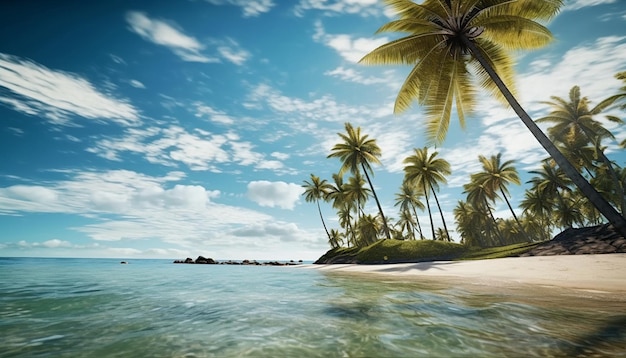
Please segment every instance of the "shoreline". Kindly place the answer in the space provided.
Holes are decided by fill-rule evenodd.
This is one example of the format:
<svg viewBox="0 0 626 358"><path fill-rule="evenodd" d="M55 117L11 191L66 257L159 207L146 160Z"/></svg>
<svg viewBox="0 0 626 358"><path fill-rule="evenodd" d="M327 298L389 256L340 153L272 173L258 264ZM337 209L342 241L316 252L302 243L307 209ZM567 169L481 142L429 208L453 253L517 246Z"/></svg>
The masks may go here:
<svg viewBox="0 0 626 358"><path fill-rule="evenodd" d="M613 254L567 255L516 257L493 259L457 261L437 261L414 263L406 263L371 265L355 264L322 264L306 265L306 267L329 273L364 274L372 274L404 279L425 277L457 279L469 284L477 284L491 286L536 285L610 293L626 293L626 254L621 253Z"/></svg>

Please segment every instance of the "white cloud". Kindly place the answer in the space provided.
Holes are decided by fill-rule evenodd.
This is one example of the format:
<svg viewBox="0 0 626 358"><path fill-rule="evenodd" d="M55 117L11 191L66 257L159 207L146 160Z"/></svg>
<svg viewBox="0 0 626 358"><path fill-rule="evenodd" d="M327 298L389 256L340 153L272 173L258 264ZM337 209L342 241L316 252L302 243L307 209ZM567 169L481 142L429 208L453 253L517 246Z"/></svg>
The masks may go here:
<svg viewBox="0 0 626 358"><path fill-rule="evenodd" d="M617 2L617 0L566 0L563 8L561 10L566 11L578 10L582 8L601 5L607 4L611 4Z"/></svg>
<svg viewBox="0 0 626 358"><path fill-rule="evenodd" d="M73 116L77 116L92 119L107 119L123 125L136 125L140 123L139 112L126 100L116 98L95 88L88 80L74 74L50 69L44 66L28 60L0 53L0 86L9 90L12 96L0 95L0 101L18 111L31 115L41 115L57 124L70 124Z"/></svg>
<svg viewBox="0 0 626 358"><path fill-rule="evenodd" d="M63 241L58 239L53 239L44 242L40 245L51 248L64 247L71 247L71 243L67 241Z"/></svg>
<svg viewBox="0 0 626 358"><path fill-rule="evenodd" d="M313 39L333 49L344 59L352 63L356 63L369 52L382 45L390 41L385 37L375 38L354 38L350 35L344 34L327 34L322 24L318 19L315 24L315 32Z"/></svg>
<svg viewBox="0 0 626 358"><path fill-rule="evenodd" d="M294 7L294 13L298 16L304 16L305 11L314 10L323 11L325 14L330 16L344 14L357 14L363 16L377 16L381 15L383 11L383 7L378 0L302 0Z"/></svg>
<svg viewBox="0 0 626 358"><path fill-rule="evenodd" d="M281 172L292 172L282 162L267 160L265 155L254 150L254 145L247 141L243 141L233 132L228 132L224 134L214 134L200 129L190 132L181 127L175 126L165 128L129 129L122 138L106 138L99 141L87 151L110 160L121 161L121 155L127 152L142 155L150 163L168 166L175 166L182 164L195 171L205 171L222 172L225 166L232 164L244 166L251 166L257 169L266 169ZM222 118L220 112L205 107L202 111L213 113Z"/></svg>
<svg viewBox="0 0 626 358"><path fill-rule="evenodd" d="M275 5L272 0L205 0L214 5L232 5L240 7L242 11L244 17L254 17L258 16L263 13L269 12Z"/></svg>
<svg viewBox="0 0 626 358"><path fill-rule="evenodd" d="M270 207L279 207L283 209L287 209L292 210L299 199L303 191L302 187L300 185L292 183L263 181L253 181L248 184L247 197L261 206Z"/></svg>
<svg viewBox="0 0 626 358"><path fill-rule="evenodd" d="M228 39L225 44L217 48L218 52L223 58L232 63L236 65L243 65L247 61L250 56L250 53L240 47L238 43L231 39Z"/></svg>
<svg viewBox="0 0 626 358"><path fill-rule="evenodd" d="M377 84L390 84L394 89L398 87L394 81L390 81L389 77L392 75L392 71L384 71L385 77L366 77L359 72L353 69L341 66L331 71L327 71L324 73L325 75L335 77L345 81L368 85Z"/></svg>
<svg viewBox="0 0 626 358"><path fill-rule="evenodd" d="M144 89L146 88L144 84L141 82L137 80L130 80L129 83L132 86L136 88Z"/></svg>
<svg viewBox="0 0 626 358"><path fill-rule="evenodd" d="M211 190L199 185L187 185L171 182L180 179L180 173L176 172L159 177L150 176L131 171L121 170L96 172L67 172L71 176L66 180L35 185L17 185L0 188L0 214L19 215L29 213L49 213L81 215L96 220L93 224L73 227L74 230L85 233L94 240L105 241L157 238L170 243L182 244L199 241L224 231L233 225L245 225L263 222L270 219L267 215L240 207L233 207L214 202L222 196L218 190ZM64 244L52 241L47 246Z"/></svg>
<svg viewBox="0 0 626 358"><path fill-rule="evenodd" d="M230 117L224 112L216 110L209 106L204 105L200 103L196 103L197 110L196 115L198 117L202 117L206 116L213 122L220 124L229 125L234 123L234 120Z"/></svg>
<svg viewBox="0 0 626 358"><path fill-rule="evenodd" d="M143 12L131 11L126 14L126 19L130 26L131 30L139 35L146 40L168 48L185 61L192 62L218 62L219 60L215 58L208 57L202 54L205 47L195 38L187 35L174 24L171 24L162 20L151 19Z"/></svg>

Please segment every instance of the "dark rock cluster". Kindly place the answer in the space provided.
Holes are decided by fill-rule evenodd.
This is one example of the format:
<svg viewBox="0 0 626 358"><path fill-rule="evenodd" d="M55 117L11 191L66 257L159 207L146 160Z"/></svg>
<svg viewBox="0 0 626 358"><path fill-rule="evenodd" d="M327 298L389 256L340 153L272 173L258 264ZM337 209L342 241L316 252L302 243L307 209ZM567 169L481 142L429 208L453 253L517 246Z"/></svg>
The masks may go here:
<svg viewBox="0 0 626 358"><path fill-rule="evenodd" d="M206 258L203 256L198 256L195 261L191 258L187 258L184 260L175 260L174 263L179 264L210 264L233 265L246 265L269 266L286 266L302 264L302 259L297 262L293 260L286 262L273 261L263 262L259 262L255 260L251 260L235 261L231 260L219 262L211 258Z"/></svg>
<svg viewBox="0 0 626 358"><path fill-rule="evenodd" d="M605 224L592 227L576 228L569 228L557 235L551 240L541 244L519 256L538 256L561 255L596 254L621 253L626 253L626 240L611 224Z"/></svg>

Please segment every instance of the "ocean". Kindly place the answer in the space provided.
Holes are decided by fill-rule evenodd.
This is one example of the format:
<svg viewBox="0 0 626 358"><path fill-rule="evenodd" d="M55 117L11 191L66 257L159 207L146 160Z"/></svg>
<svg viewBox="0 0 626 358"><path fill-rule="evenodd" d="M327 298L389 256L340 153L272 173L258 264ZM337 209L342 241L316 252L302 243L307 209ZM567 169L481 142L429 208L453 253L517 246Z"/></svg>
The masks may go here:
<svg viewBox="0 0 626 358"><path fill-rule="evenodd" d="M501 287L462 284L448 280L414 278L399 280L378 276L325 273L304 267L292 267L173 264L171 260L131 260L125 265L113 259L0 258L0 357L514 357L579 356L626 357L626 299L601 293L532 286Z"/></svg>

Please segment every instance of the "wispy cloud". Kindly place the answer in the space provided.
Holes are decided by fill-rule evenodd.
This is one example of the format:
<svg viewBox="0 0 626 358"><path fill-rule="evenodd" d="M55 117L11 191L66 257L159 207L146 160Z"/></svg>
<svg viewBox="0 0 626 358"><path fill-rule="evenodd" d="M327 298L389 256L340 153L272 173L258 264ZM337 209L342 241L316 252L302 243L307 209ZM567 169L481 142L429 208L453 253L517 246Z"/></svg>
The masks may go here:
<svg viewBox="0 0 626 358"><path fill-rule="evenodd" d="M275 6L274 0L205 0L214 5L233 5L241 8L244 17L255 17L260 15L260 14L269 12L271 8Z"/></svg>
<svg viewBox="0 0 626 358"><path fill-rule="evenodd" d="M230 47L223 46L218 48L218 53L226 59L234 64L238 65L242 65L247 59L249 55L246 51L234 49Z"/></svg>
<svg viewBox="0 0 626 358"><path fill-rule="evenodd" d="M109 160L120 161L123 154L133 153L141 155L150 163L174 167L182 164L195 171L202 171L223 172L231 165L251 166L256 169L263 169L275 171L280 173L293 171L277 160L268 160L266 155L255 151L255 145L247 141L241 140L240 136L231 131L223 134L215 134L199 129L189 132L180 126L170 126L166 128L155 127L143 129L132 129L127 131L125 136L118 138L108 137L97 142L95 146L87 150Z"/></svg>
<svg viewBox="0 0 626 358"><path fill-rule="evenodd" d="M192 62L219 62L219 59L206 56L202 52L206 47L195 38L185 34L176 24L148 17L145 13L136 11L131 11L126 14L126 18L131 30L146 40L168 48L185 61Z"/></svg>
<svg viewBox="0 0 626 358"><path fill-rule="evenodd" d="M587 7L596 6L600 5L616 3L618 0L566 0L564 8L563 6L563 11L569 11L578 10Z"/></svg>
<svg viewBox="0 0 626 358"><path fill-rule="evenodd" d="M122 125L137 125L141 122L139 116L139 111L130 104L128 100L116 98L111 94L100 91L86 79L75 74L51 69L29 60L5 54L0 53L0 86L9 90L10 97L4 92L0 92L0 102L11 107L15 110L30 115L41 115L56 124L72 124L74 116L92 119L110 120Z"/></svg>
<svg viewBox="0 0 626 358"><path fill-rule="evenodd" d="M339 66L333 70L323 73L328 76L335 77L345 81L357 83L366 85L379 84L389 83L394 81L390 81L388 77L392 75L392 71L384 71L389 76L385 77L372 77L374 76L367 77L358 71L343 66Z"/></svg>
<svg viewBox="0 0 626 358"><path fill-rule="evenodd" d="M328 16L334 16L342 14L354 14L362 16L379 16L383 14L383 7L380 1L376 0L301 0L294 8L294 13L298 16L304 16L305 12L313 10L321 11Z"/></svg>

